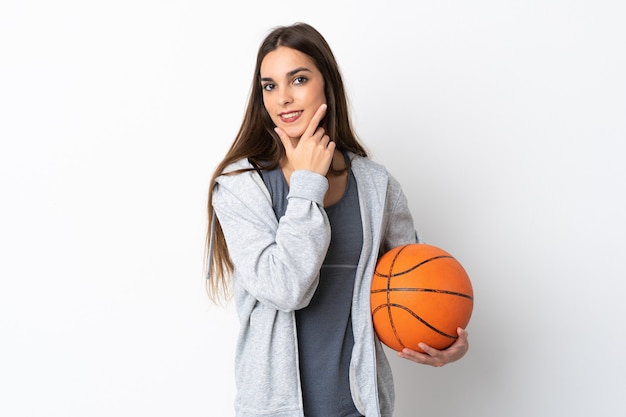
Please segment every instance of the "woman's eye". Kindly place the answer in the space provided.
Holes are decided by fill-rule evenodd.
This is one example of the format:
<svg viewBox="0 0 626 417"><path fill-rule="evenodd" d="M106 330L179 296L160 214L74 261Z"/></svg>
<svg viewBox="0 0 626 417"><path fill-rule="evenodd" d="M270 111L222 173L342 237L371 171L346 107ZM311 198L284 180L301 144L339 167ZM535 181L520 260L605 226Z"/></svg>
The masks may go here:
<svg viewBox="0 0 626 417"><path fill-rule="evenodd" d="M308 79L306 77L302 76L299 76L294 79L294 84L305 84Z"/></svg>
<svg viewBox="0 0 626 417"><path fill-rule="evenodd" d="M264 84L262 85L262 89L266 91L270 91L275 88L274 84L267 83L269 84Z"/></svg>

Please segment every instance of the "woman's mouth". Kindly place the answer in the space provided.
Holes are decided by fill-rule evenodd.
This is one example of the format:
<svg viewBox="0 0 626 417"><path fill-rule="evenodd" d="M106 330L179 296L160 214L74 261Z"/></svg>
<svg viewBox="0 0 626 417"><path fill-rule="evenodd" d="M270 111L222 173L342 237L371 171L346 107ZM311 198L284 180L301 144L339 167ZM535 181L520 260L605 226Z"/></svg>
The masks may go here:
<svg viewBox="0 0 626 417"><path fill-rule="evenodd" d="M302 111L291 111L293 112L288 112L280 113L279 116L282 122L287 123L292 123L299 119L302 113Z"/></svg>

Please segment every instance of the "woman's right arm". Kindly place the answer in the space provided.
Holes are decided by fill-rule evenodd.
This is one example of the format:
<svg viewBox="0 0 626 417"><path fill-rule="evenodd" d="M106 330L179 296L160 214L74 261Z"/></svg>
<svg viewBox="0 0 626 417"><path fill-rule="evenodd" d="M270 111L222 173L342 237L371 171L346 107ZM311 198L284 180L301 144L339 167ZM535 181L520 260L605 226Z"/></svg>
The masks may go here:
<svg viewBox="0 0 626 417"><path fill-rule="evenodd" d="M266 197L258 198L229 185L236 185L237 181L216 185L213 196L213 205L225 237L231 259L234 265L234 279L253 297L267 306L278 310L289 311L303 308L308 304L317 286L320 269L330 241L330 225L322 205L328 182L324 176L305 170L298 170L291 175L287 208L277 227L273 211Z"/></svg>

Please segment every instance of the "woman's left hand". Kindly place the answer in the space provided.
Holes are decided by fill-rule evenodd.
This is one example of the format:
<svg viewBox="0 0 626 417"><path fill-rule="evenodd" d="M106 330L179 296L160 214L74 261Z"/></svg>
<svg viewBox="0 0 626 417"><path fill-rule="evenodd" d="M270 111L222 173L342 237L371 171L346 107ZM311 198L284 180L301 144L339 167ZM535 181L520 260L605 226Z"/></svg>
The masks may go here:
<svg viewBox="0 0 626 417"><path fill-rule="evenodd" d="M468 334L466 330L458 328L457 331L459 337L457 339L453 344L444 350L438 350L423 343L419 343L419 348L423 350L426 353L422 353L406 348L405 348L400 352L398 352L398 356L413 361L417 363L430 365L436 367L440 367L452 362L456 361L462 358L469 349Z"/></svg>

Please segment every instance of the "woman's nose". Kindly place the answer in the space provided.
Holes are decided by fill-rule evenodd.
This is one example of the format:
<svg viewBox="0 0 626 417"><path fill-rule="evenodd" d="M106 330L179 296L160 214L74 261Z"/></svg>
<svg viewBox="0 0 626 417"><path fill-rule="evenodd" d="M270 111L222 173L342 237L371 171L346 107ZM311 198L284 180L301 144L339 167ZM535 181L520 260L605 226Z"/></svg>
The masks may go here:
<svg viewBox="0 0 626 417"><path fill-rule="evenodd" d="M289 104L293 101L293 98L288 89L283 89L280 94L279 97L279 104L282 106Z"/></svg>

